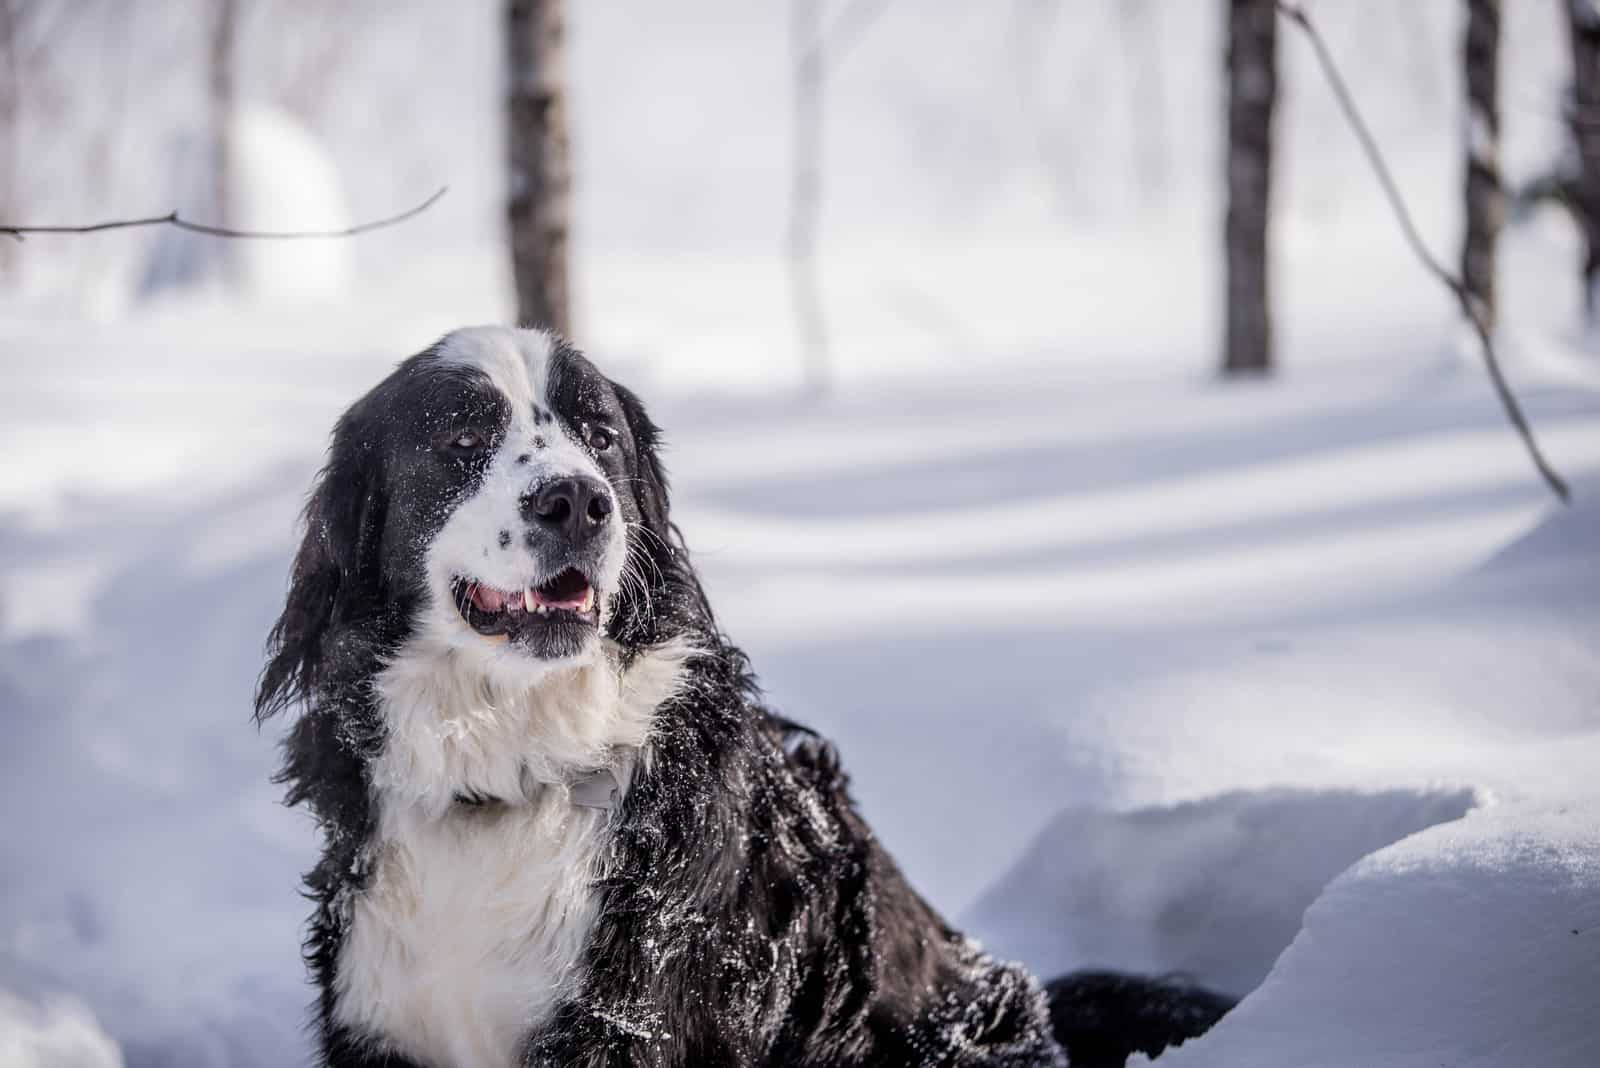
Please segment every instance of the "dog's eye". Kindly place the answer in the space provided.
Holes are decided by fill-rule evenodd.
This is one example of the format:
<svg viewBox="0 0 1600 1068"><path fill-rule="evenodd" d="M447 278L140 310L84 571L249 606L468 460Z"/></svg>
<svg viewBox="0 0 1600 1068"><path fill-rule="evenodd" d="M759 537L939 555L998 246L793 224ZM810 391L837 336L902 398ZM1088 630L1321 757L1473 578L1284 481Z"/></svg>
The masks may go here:
<svg viewBox="0 0 1600 1068"><path fill-rule="evenodd" d="M584 441L597 452L604 452L613 444L614 436L612 432L605 427L585 422L582 426Z"/></svg>
<svg viewBox="0 0 1600 1068"><path fill-rule="evenodd" d="M478 431L468 428L460 432L449 442L454 448L466 451L474 451L480 448L484 444L482 436Z"/></svg>

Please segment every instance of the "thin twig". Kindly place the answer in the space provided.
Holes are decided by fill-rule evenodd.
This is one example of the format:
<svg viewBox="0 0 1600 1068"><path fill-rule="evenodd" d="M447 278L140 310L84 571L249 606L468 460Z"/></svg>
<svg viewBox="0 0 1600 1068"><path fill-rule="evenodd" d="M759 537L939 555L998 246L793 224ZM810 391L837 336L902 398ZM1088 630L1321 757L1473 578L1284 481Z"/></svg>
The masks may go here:
<svg viewBox="0 0 1600 1068"><path fill-rule="evenodd" d="M1557 497L1565 504L1570 498L1570 488L1541 453L1532 429L1503 374L1481 302L1471 294L1462 280L1446 268L1425 246L1393 177L1323 39L1303 7L1288 0L1277 0L1277 9L1303 31L1312 46L1319 63L1341 109L1357 137L1400 224L1405 239L1425 269L1449 290L1479 339L1486 369L1508 418L1524 442L1534 466Z"/></svg>
<svg viewBox="0 0 1600 1068"><path fill-rule="evenodd" d="M211 236L234 239L288 240L347 238L394 225L414 217L427 210L447 193L449 187L444 185L420 203L398 214L340 229L324 230L278 231L244 230L195 222L182 218L176 210L163 215L129 219L120 219L82 225L30 225L20 226L0 225L0 234L7 234L20 241L28 234L83 234L137 227L169 225L181 230Z"/></svg>

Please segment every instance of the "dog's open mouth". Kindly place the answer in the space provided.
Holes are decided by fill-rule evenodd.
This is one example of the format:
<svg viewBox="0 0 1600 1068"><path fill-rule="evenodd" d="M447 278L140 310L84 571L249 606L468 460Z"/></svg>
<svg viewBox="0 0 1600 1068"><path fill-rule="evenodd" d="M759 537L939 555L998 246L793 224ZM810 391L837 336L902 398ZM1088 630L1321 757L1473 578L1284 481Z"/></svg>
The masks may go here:
<svg viewBox="0 0 1600 1068"><path fill-rule="evenodd" d="M570 566L544 582L517 590L500 589L472 579L458 577L451 583L456 607L467 623L480 634L514 636L537 628L562 625L598 626L598 595L586 576Z"/></svg>

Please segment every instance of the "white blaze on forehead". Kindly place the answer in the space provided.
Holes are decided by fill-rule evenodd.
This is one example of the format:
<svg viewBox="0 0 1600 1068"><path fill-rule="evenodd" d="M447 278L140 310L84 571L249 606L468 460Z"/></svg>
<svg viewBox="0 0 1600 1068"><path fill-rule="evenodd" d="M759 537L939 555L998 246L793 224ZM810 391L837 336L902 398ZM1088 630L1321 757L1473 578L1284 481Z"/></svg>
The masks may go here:
<svg viewBox="0 0 1600 1068"><path fill-rule="evenodd" d="M548 408L547 388L551 361L555 347L555 338L546 331L489 325L458 329L447 335L438 346L437 357L441 362L473 367L483 371L494 385L520 410L526 411L533 403Z"/></svg>

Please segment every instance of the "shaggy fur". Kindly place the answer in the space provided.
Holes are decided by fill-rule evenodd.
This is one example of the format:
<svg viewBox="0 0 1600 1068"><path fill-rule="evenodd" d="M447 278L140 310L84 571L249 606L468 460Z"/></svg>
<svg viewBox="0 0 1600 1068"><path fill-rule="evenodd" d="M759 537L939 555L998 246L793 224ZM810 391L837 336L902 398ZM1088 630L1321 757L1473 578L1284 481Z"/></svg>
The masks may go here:
<svg viewBox="0 0 1600 1068"><path fill-rule="evenodd" d="M670 514L656 430L635 395L607 380L570 347L545 334L489 328L457 333L403 364L342 417L307 510L306 531L258 688L257 717L300 708L283 746L289 803L306 805L320 821L325 853L305 880L314 908L305 954L320 995L317 1018L323 1065L433 1068L545 1066L947 1065L1042 1066L1064 1064L1040 986L1018 966L994 960L944 922L910 886L854 808L833 746L764 708L745 658L720 632ZM471 629L456 581L464 554L481 554L484 580L508 586L523 567L537 580L579 559L601 595L594 635L570 627L555 638L501 641ZM587 555L538 539L537 522L514 517L548 480L571 474L600 479L616 509ZM576 806L567 792L576 774L609 769L624 789L614 812Z"/></svg>

